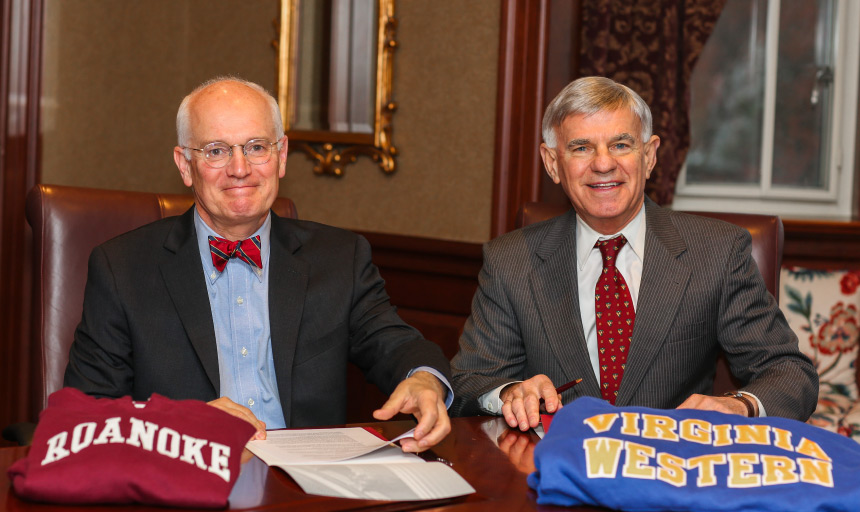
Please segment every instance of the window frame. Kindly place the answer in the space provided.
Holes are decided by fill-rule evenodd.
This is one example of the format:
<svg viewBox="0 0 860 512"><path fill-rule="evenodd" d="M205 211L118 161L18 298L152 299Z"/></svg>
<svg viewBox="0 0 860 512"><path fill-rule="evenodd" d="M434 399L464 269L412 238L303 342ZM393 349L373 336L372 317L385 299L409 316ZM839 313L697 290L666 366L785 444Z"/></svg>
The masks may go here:
<svg viewBox="0 0 860 512"><path fill-rule="evenodd" d="M775 107L777 50L780 0L769 0L768 5L765 90L761 156L761 177L758 184L705 184L687 185L686 180L686 163L682 168L676 187L676 194L672 207L679 210L725 211L768 214L794 217L849 218L855 210L853 188L855 180L855 153L858 112L858 72L860 66L860 25L860 2L849 0L836 0L836 7L832 93L832 111L829 128L829 145L827 163L828 185L826 190L806 188L788 188L771 185Z"/></svg>

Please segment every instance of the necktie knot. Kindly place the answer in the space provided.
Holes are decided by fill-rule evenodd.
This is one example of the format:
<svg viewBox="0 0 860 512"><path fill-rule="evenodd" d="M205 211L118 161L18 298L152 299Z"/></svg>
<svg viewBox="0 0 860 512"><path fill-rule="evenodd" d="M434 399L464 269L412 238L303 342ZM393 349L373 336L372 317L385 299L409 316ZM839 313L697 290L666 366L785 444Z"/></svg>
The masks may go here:
<svg viewBox="0 0 860 512"><path fill-rule="evenodd" d="M618 253L627 242L626 238L622 235L619 235L611 239L597 241L595 245L601 252L603 265L604 268L611 267L615 267L616 258Z"/></svg>
<svg viewBox="0 0 860 512"><path fill-rule="evenodd" d="M218 272L222 272L230 258L238 258L250 265L254 270L262 269L261 250L261 237L258 235L254 237L239 241L231 241L221 238L210 236L208 238L213 264Z"/></svg>

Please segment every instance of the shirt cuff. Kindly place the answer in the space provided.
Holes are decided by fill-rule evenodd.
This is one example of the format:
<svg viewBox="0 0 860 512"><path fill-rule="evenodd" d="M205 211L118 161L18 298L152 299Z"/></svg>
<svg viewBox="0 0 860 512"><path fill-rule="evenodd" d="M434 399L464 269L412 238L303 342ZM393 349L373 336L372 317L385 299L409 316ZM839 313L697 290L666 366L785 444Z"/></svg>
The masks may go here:
<svg viewBox="0 0 860 512"><path fill-rule="evenodd" d="M748 392L742 391L737 391L740 393L755 400L758 406L758 417L767 417L767 415L764 407L760 400L754 395Z"/></svg>
<svg viewBox="0 0 860 512"><path fill-rule="evenodd" d="M447 410L453 402L454 394L453 390L448 380L438 371L431 367L421 366L411 370L408 374L407 378L412 376L415 372L422 371L427 372L433 375L444 384L448 391L445 401L445 406Z"/></svg>
<svg viewBox="0 0 860 512"><path fill-rule="evenodd" d="M511 381L513 382L508 382L497 387L478 397L479 407L484 413L494 415L501 415L501 411L503 403L500 397L500 393L503 388L514 383L521 382L523 381Z"/></svg>

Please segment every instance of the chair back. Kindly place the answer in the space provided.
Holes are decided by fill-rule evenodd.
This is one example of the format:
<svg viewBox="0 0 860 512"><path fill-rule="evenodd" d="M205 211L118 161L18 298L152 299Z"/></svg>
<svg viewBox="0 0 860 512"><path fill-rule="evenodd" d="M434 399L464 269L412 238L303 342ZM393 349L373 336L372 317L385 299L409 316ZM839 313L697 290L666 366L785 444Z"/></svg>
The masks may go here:
<svg viewBox="0 0 860 512"><path fill-rule="evenodd" d="M39 371L34 377L34 408L39 411L47 405L47 395L61 388L75 329L81 318L88 259L93 248L109 239L146 224L163 218L182 214L194 203L192 195L148 193L39 184L31 190L26 199L26 217L33 231L36 272L34 279L34 297L32 334L34 346L42 352ZM272 208L281 217L297 218L295 206L290 199L278 197Z"/></svg>
<svg viewBox="0 0 860 512"><path fill-rule="evenodd" d="M784 233L782 221L778 216L753 214L714 212L698 212L690 211L686 213L719 219L745 228L752 235L752 255L766 284L768 290L778 301L780 272L783 251ZM522 227L563 214L570 209L570 205L551 204L538 202L527 202L519 210L515 221L517 227ZM714 394L719 395L729 390L738 389L740 383L732 376L725 358L721 353L717 361L714 385Z"/></svg>

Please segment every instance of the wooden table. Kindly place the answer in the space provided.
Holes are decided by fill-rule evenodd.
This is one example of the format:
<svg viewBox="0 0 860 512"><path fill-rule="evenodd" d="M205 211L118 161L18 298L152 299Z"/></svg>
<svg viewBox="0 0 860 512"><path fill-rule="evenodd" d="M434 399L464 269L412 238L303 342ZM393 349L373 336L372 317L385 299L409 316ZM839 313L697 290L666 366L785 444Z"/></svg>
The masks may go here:
<svg viewBox="0 0 860 512"><path fill-rule="evenodd" d="M537 435L509 429L500 418L488 417L452 419L452 431L446 439L424 456L445 458L476 489L476 493L460 498L431 502L387 502L324 497L305 494L281 469L267 467L262 461L247 452L240 476L230 497L230 510L303 511L334 511L349 510L380 511L425 510L458 512L477 511L511 511L558 510L553 507L539 507L535 502L535 494L527 487L526 476L533 470L532 451L538 440ZM13 493L5 470L15 461L24 456L28 448L0 448L0 510L20 512L73 512L92 510L92 507L53 506L22 501ZM414 426L414 421L393 421L360 425L374 427L387 437L392 438ZM100 512L151 510L164 512L164 508L133 506L98 507Z"/></svg>

